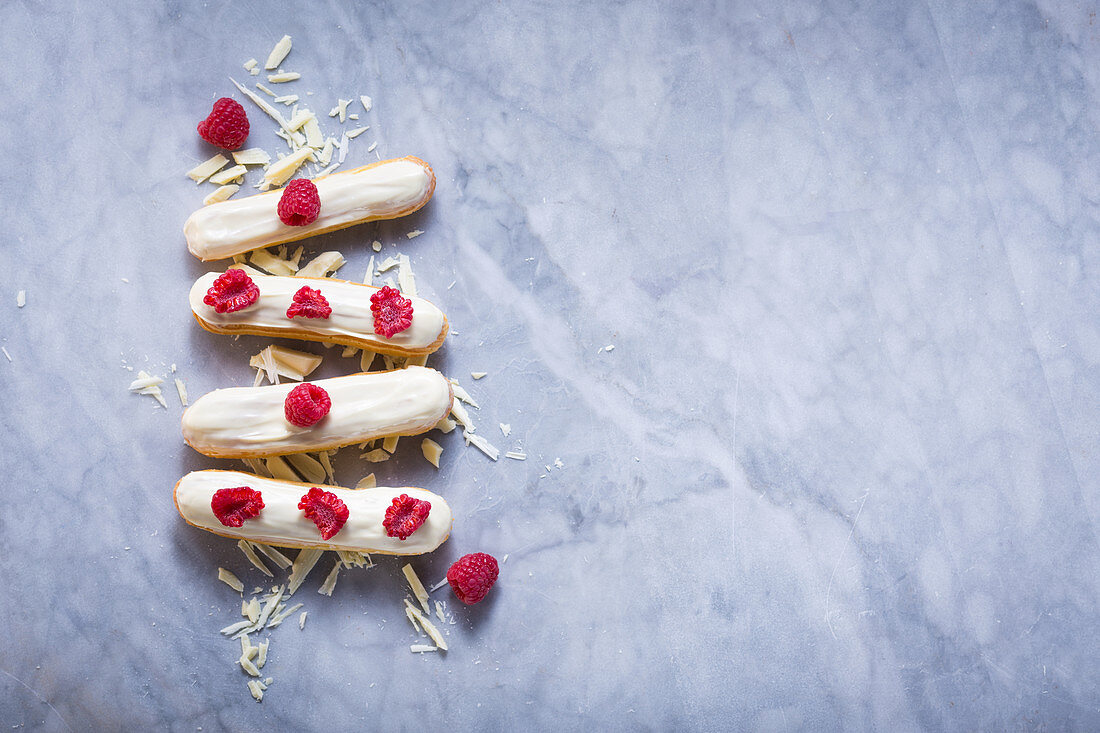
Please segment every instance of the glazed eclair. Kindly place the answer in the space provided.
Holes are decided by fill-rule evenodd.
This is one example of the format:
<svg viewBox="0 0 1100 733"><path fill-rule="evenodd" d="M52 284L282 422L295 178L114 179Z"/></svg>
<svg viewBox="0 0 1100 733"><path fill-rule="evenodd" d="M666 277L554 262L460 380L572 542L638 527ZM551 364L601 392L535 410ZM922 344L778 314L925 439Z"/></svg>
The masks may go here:
<svg viewBox="0 0 1100 733"><path fill-rule="evenodd" d="M324 391L331 404L326 414L314 424L304 427L291 423L286 413L288 397L299 384L293 383L263 386L219 389L202 396L185 410L182 419L183 438L190 446L204 455L222 458L264 457L330 449L368 441L379 437L415 435L430 430L451 411L453 399L451 384L440 372L426 367L411 366L404 369L356 374L309 382Z"/></svg>
<svg viewBox="0 0 1100 733"><path fill-rule="evenodd" d="M215 272L199 277L189 292L191 311L201 327L214 333L262 335L340 344L394 356L418 356L430 354L441 346L450 326L442 311L429 301L416 297L409 298L412 305L411 326L388 337L375 331L370 297L381 290L372 286L331 278L306 278L252 274L249 279L258 287L259 295L252 304L242 309L220 313L203 299L221 274ZM331 314L324 318L288 317L287 312L296 294L304 285L319 291L331 309Z"/></svg>
<svg viewBox="0 0 1100 733"><path fill-rule="evenodd" d="M414 555L433 551L449 537L453 519L451 509L443 498L426 490L412 487L390 488L381 487L357 490L327 486L319 486L268 478L240 471L202 470L188 473L174 487L174 499L177 510L186 523L222 536L281 547L312 548L398 555ZM325 540L318 526L300 506L312 489L317 489L332 495L344 505L346 513L336 532ZM431 505L423 522L403 540L387 531L384 525L387 510L401 494ZM214 496L220 492L230 492L246 488L256 497L255 508L231 518L225 516L225 502L220 507Z"/></svg>
<svg viewBox="0 0 1100 733"><path fill-rule="evenodd" d="M280 221L277 211L282 189L211 204L195 211L185 223L184 232L190 252L204 261L226 258L252 250L285 243L371 221L399 218L417 211L431 199L435 186L435 176L430 166L418 158L410 156L404 158L388 160L314 179L321 203L318 219L305 226L290 226Z"/></svg>

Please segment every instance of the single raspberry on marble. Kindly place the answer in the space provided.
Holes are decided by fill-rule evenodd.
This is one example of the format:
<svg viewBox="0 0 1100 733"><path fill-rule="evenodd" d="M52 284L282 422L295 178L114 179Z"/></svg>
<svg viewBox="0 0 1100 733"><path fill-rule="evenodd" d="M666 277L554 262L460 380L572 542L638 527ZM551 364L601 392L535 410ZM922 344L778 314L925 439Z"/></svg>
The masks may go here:
<svg viewBox="0 0 1100 733"><path fill-rule="evenodd" d="M396 537L401 540L405 540L419 528L426 520L429 514L431 506L430 502L421 500L402 494L394 499L386 511L383 523L387 536Z"/></svg>
<svg viewBox="0 0 1100 733"><path fill-rule="evenodd" d="M288 226L304 226L314 222L319 216L321 205L318 189L312 181L307 179L292 179L283 190L277 208L277 213L282 223Z"/></svg>
<svg viewBox="0 0 1100 733"><path fill-rule="evenodd" d="M217 313L234 312L249 307L257 301L259 296L259 288L242 269L233 268L228 270L217 278L204 297L203 302L208 305L213 307Z"/></svg>
<svg viewBox="0 0 1100 733"><path fill-rule="evenodd" d="M249 134L249 123L245 110L241 104L230 98L224 97L217 100L214 104L211 112L197 127L197 131L204 140L216 146L229 150L234 150L240 147Z"/></svg>
<svg viewBox="0 0 1100 733"><path fill-rule="evenodd" d="M313 289L307 286L303 286L293 295L292 302L285 314L290 319L299 316L314 319L328 319L333 311L327 300L321 293L319 289Z"/></svg>
<svg viewBox="0 0 1100 733"><path fill-rule="evenodd" d="M213 495L211 501L211 508L215 516L223 525L231 527L241 527L244 520L256 517L265 506L260 492L246 486L239 487L218 489Z"/></svg>
<svg viewBox="0 0 1100 733"><path fill-rule="evenodd" d="M464 603L468 605L476 604L484 598L499 576L499 565L493 556L480 552L463 556L451 566L447 573L446 578L456 596Z"/></svg>
<svg viewBox="0 0 1100 733"><path fill-rule="evenodd" d="M384 286L371 296L371 308L374 318L373 326L376 333L389 338L411 326L413 311L412 300L403 297L397 289L388 286Z"/></svg>
<svg viewBox="0 0 1100 733"><path fill-rule="evenodd" d="M293 388L288 394L284 402L284 413L288 422L299 427L309 427L315 424L328 414L331 407L331 399L325 389L311 383L302 383Z"/></svg>
<svg viewBox="0 0 1100 733"><path fill-rule="evenodd" d="M321 534L322 539L327 541L341 530L349 517L349 511L343 501L334 494L316 487L312 487L309 492L301 497L298 508L303 509L306 517L314 522Z"/></svg>

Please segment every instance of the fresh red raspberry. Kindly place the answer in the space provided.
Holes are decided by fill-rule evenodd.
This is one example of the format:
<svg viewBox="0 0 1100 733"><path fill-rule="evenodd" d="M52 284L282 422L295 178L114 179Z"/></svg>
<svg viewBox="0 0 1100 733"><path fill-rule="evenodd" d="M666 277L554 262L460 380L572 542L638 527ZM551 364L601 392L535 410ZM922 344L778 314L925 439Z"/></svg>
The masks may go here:
<svg viewBox="0 0 1100 733"><path fill-rule="evenodd" d="M307 286L303 286L293 296L292 303L286 312L287 319L297 317L328 319L332 312L327 300L321 293L319 289L313 289Z"/></svg>
<svg viewBox="0 0 1100 733"><path fill-rule="evenodd" d="M498 564L494 557L485 553L474 553L463 556L451 566L447 573L447 580L459 600L468 605L476 604L483 599L498 578L499 570Z"/></svg>
<svg viewBox="0 0 1100 733"><path fill-rule="evenodd" d="M321 204L318 191L314 183L307 179L292 179L283 190L277 208L279 218L286 226L304 226L314 222L319 216Z"/></svg>
<svg viewBox="0 0 1100 733"><path fill-rule="evenodd" d="M255 303L259 296L259 289L249 276L241 269L234 268L228 270L217 278L202 301L206 304L213 307L217 313L234 312L248 307Z"/></svg>
<svg viewBox="0 0 1100 733"><path fill-rule="evenodd" d="M231 527L241 527L244 520L256 517L265 506L260 492L246 486L220 489L213 494L211 501L211 508L215 516L223 525Z"/></svg>
<svg viewBox="0 0 1100 733"><path fill-rule="evenodd" d="M430 502L416 499L403 494L393 499L391 506L387 508L383 522L387 536L396 537L401 540L405 540L419 528L427 518L431 507Z"/></svg>
<svg viewBox="0 0 1100 733"><path fill-rule="evenodd" d="M204 140L218 147L230 150L235 150L241 146L249 134L249 123L245 110L241 104L230 98L224 97L217 100L214 104L211 113L197 127L197 131Z"/></svg>
<svg viewBox="0 0 1100 733"><path fill-rule="evenodd" d="M384 286L371 296L371 308L374 318L373 326L375 332L388 338L410 327L413 313L413 308L411 300L403 297L397 289L388 286Z"/></svg>
<svg viewBox="0 0 1100 733"><path fill-rule="evenodd" d="M349 511L343 501L334 494L316 487L312 487L309 492L301 497L298 508L303 509L306 517L314 522L321 534L322 539L327 541L341 530L349 516Z"/></svg>
<svg viewBox="0 0 1100 733"><path fill-rule="evenodd" d="M315 424L328 414L331 407L331 400L328 394L323 388L311 383L302 383L293 388L288 394L284 403L284 411L287 421L299 427L309 427Z"/></svg>

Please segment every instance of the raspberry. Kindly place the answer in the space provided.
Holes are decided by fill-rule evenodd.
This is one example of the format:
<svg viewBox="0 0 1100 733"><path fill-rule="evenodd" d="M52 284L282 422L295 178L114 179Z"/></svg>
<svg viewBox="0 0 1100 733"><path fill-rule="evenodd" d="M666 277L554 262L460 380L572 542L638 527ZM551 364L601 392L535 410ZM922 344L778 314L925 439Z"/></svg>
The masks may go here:
<svg viewBox="0 0 1100 733"><path fill-rule="evenodd" d="M341 530L349 516L349 511L343 501L334 494L316 487L311 487L309 492L301 497L298 508L304 510L305 517L313 521L321 533L322 539L327 541Z"/></svg>
<svg viewBox="0 0 1100 733"><path fill-rule="evenodd" d="M202 302L213 307L217 313L234 312L248 307L257 301L259 294L259 289L248 275L242 270L234 268L228 270L216 279L204 298Z"/></svg>
<svg viewBox="0 0 1100 733"><path fill-rule="evenodd" d="M292 303L286 312L287 319L298 317L326 319L333 313L327 300L321 293L319 289L312 289L307 286L303 286L293 296Z"/></svg>
<svg viewBox="0 0 1100 733"><path fill-rule="evenodd" d="M213 494L211 501L211 508L214 514L223 525L231 527L241 527L244 520L256 517L265 506L260 492L246 486L220 489Z"/></svg>
<svg viewBox="0 0 1100 733"><path fill-rule="evenodd" d="M292 179L283 190L277 208L277 213L282 223L288 226L304 226L313 222L318 218L321 204L318 191L314 183L307 179Z"/></svg>
<svg viewBox="0 0 1100 733"><path fill-rule="evenodd" d="M371 296L371 310L374 316L374 321L373 325L375 333L383 335L388 338L410 327L413 313L413 309L411 300L404 298L397 289L388 286L384 286Z"/></svg>
<svg viewBox="0 0 1100 733"><path fill-rule="evenodd" d="M498 578L499 570L498 564L494 557L485 553L474 553L463 556L451 566L447 573L447 580L459 600L468 605L476 604L483 599Z"/></svg>
<svg viewBox="0 0 1100 733"><path fill-rule="evenodd" d="M293 388L288 394L284 403L284 411L287 421L299 427L310 427L327 415L331 407L331 400L328 394L323 388L311 383L302 383Z"/></svg>
<svg viewBox="0 0 1100 733"><path fill-rule="evenodd" d="M217 100L214 104L211 113L197 127L197 131L204 140L216 146L229 150L234 150L240 147L249 134L249 123L245 110L241 104L230 98L224 97Z"/></svg>
<svg viewBox="0 0 1100 733"><path fill-rule="evenodd" d="M387 508L383 522L387 536L396 537L403 541L416 531L427 519L431 506L430 502L416 499L403 494L393 499L391 506Z"/></svg>

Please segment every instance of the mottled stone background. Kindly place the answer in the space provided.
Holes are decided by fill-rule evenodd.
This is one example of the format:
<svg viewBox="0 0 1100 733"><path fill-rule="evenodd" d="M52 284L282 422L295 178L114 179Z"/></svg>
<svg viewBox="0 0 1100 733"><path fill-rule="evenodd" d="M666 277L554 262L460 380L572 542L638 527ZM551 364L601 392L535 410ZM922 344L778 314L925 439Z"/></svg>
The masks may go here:
<svg viewBox="0 0 1100 733"><path fill-rule="evenodd" d="M1097 400L1100 389L1100 137L1100 32L1095 3L1011 2L465 3L404 2L264 4L250 3L0 3L5 39L0 324L0 476L4 476L0 531L0 727L39 730L565 730L1100 729ZM468 610L438 590L453 617L447 654L411 655L417 637L402 615L400 561L343 574L331 600L315 594L329 559L295 596L310 612L304 632L291 623L271 632L270 689L261 705L248 696L236 645L216 632L239 617L239 598L214 578L220 564L254 585L262 581L231 542L185 526L172 508L171 485L188 469L237 465L203 458L181 443L174 393L166 410L126 391L130 365L163 375L173 363L193 394L252 381L246 358L268 341L208 335L187 312L186 290L208 268L187 254L180 228L205 193L183 174L212 153L193 130L215 100L286 32L295 42L284 67L304 75L290 87L323 116L338 97L372 94L371 130L349 147L348 165L413 153L432 163L440 180L434 201L416 217L310 239L306 256L337 248L349 258L342 276L362 278L373 238L412 260L421 294L443 306L456 333L429 363L461 379L479 401L478 430L504 450L523 447L530 459L492 461L449 434L440 470L426 465L413 438L376 470L382 483L420 485L446 496L457 516L451 540L414 565L433 584L456 556L479 549L509 558L490 600ZM254 145L284 150L268 121L249 104ZM339 456L337 480L351 485L372 468L349 450ZM352 372L358 363L329 352L322 375Z"/></svg>

